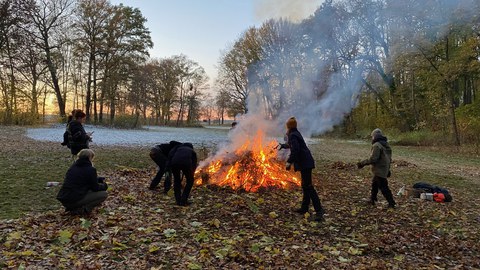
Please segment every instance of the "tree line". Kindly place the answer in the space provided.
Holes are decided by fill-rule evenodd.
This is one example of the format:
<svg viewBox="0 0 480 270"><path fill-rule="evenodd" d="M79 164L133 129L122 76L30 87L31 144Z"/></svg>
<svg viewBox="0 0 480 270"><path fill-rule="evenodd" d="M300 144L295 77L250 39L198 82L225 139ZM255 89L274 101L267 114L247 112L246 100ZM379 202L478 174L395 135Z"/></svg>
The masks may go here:
<svg viewBox="0 0 480 270"><path fill-rule="evenodd" d="M5 0L0 3L0 58L1 122L5 124L28 122L25 118L35 121L41 113L45 113L46 98L52 93L55 97L59 115L64 118L69 112L69 108L83 108L87 115L87 121L96 123L105 121L104 116L108 114L110 122L114 120L116 115L131 114L145 118L150 111L158 124L170 121L192 121L199 118L200 92L205 89L207 77L203 68L183 55L175 56L165 59L149 59L148 49L153 46L149 30L145 26L146 19L142 15L139 9L121 5L113 5L106 0Z"/></svg>
<svg viewBox="0 0 480 270"><path fill-rule="evenodd" d="M103 122L106 114L110 122L120 115L133 115L137 125L151 118L157 124L176 124L193 123L201 119L222 119L248 113L254 102L261 102L261 111L269 118L279 118L285 110L294 107L299 112L307 107L307 100L297 89L307 89L309 101L320 103L333 94L342 94L342 104L350 109L335 128L349 134L379 126L404 132L427 131L449 134L452 142L458 145L463 141L475 141L480 128L480 111L478 97L480 37L479 4L471 0L449 1L338 0L327 0L309 17L296 23L283 19L268 20L260 26L247 28L223 53L218 62L218 74L214 85L207 85L208 78L202 66L182 54L161 59L150 58L147 50L153 46L149 30L145 26L146 20L138 9L120 5L113 5L106 0L3 0L0 5L0 100L1 123L18 123L27 116L34 119L44 112L47 95L54 94L60 116L68 114L67 107L84 108L90 122Z"/></svg>
<svg viewBox="0 0 480 270"><path fill-rule="evenodd" d="M479 3L474 1L424 1L356 0L330 1L324 2L310 17L298 23L294 23L284 20L269 20L259 27L253 27L245 31L223 55L220 62L219 80L221 92L220 101L225 95L231 104L228 108L232 114L246 113L248 96L254 93L265 103L265 113L274 119L287 108L294 106L305 108L305 103L297 97L299 88L307 88L314 93L312 97L318 104L334 91L346 93L343 104L354 108L350 113L346 113L341 124L335 127L343 132L351 134L376 127L382 127L404 132L428 131L448 136L450 143L473 142L480 129L480 106L478 97L480 38Z"/></svg>

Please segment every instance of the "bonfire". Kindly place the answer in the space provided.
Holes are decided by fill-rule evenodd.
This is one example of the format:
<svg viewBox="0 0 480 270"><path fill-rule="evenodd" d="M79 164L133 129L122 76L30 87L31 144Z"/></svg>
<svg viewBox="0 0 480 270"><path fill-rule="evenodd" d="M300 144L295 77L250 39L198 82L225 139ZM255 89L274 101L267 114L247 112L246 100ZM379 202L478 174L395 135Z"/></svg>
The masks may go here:
<svg viewBox="0 0 480 270"><path fill-rule="evenodd" d="M285 170L285 162L278 158L277 142L273 139L265 143L265 133L259 130L254 138L248 139L239 147L233 151L215 155L196 171L196 184L205 184L223 186L228 186L235 190L244 190L250 192L256 192L262 189L269 188L278 188L287 189L301 184L298 175L292 171Z"/></svg>

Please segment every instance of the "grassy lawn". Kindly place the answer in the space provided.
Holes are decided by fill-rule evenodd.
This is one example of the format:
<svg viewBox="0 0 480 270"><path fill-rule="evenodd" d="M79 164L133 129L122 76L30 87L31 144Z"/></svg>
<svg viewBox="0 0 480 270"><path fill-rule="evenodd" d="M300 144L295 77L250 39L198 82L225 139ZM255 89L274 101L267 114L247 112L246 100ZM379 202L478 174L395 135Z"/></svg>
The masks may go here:
<svg viewBox="0 0 480 270"><path fill-rule="evenodd" d="M104 147L93 147L97 154L95 163L100 175L104 175L110 183L109 197L92 216L82 217L64 214L55 198L58 187L46 188L45 183L49 181L61 181L71 161L68 150L59 144L34 141L23 136L25 129L13 127L0 127L1 157L0 161L2 185L0 207L0 268L23 269L283 269L429 269L479 269L480 213L478 209L479 173L480 165L477 157L472 154L457 154L449 149L418 148L393 146L395 167L389 183L394 195L400 187L421 181L436 184L449 189L453 197L453 203L428 202L406 196L396 196L397 208L386 210L386 200L380 194L378 203L374 206L365 203L369 196L371 173L368 167L358 171L355 162L368 157L370 149L369 143L325 139L311 148L317 162L313 180L326 212L326 221L318 224L308 221L308 214L302 217L291 210L299 206L302 195L300 187L285 190L275 189L249 193L216 186L194 186L191 196L193 203L190 207L177 207L172 196L146 189L156 169L148 156L148 148ZM204 155L203 150L199 150L200 160ZM12 222L5 219L20 218Z"/></svg>
<svg viewBox="0 0 480 270"><path fill-rule="evenodd" d="M61 206L55 197L59 187L46 188L46 183L51 181L62 182L66 171L71 164L72 160L69 149L57 143L35 141L24 136L25 129L17 127L0 127L0 167L5 168L0 171L0 176L2 188L0 192L0 219L19 218L24 212L36 212L57 209ZM127 167L155 169L148 156L148 149L120 147L101 147L95 146L91 148L97 153L94 162L99 174L108 170L114 170Z"/></svg>
<svg viewBox="0 0 480 270"><path fill-rule="evenodd" d="M0 166L5 169L0 171L0 176L2 187L0 194L0 219L18 218L24 213L57 209L61 206L55 198L58 187L47 188L46 183L50 181L61 182L72 160L68 149L57 143L35 141L24 136L25 129L20 127L2 127L0 129ZM480 158L472 154L455 153L452 149L438 149L400 146L392 146L394 159L400 165L393 168L393 175L390 181L395 188L404 185L410 185L416 182L428 182L448 188L453 188L463 192L475 194L480 191ZM100 175L104 172L118 170L124 168L151 169L153 174L155 170L154 164L150 160L148 156L148 147L100 147L94 145L92 149L96 151L96 158L94 162ZM367 142L326 139L311 147L313 153L317 161L317 167L323 170L332 162L338 161L352 163L365 158L369 156L370 146ZM366 179L370 177L369 168L355 172Z"/></svg>
<svg viewBox="0 0 480 270"><path fill-rule="evenodd" d="M394 183L410 185L417 182L426 182L448 188L452 188L474 194L480 191L480 156L474 152L470 152L468 146L458 149L453 147L435 148L421 147L401 146L391 145L393 152L393 160L392 177L389 181ZM327 164L330 162L340 161L348 163L355 163L370 156L370 144L366 141L350 141L342 140L324 139L321 144L312 147L312 151L316 157L319 165L324 160ZM358 172L360 174L369 175L369 169L366 168Z"/></svg>

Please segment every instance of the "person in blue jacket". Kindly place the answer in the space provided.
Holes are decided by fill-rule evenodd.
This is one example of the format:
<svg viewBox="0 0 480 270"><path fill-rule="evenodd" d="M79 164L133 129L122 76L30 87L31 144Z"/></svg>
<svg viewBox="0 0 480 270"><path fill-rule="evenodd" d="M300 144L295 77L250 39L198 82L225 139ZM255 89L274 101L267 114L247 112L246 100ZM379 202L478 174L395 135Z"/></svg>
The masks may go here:
<svg viewBox="0 0 480 270"><path fill-rule="evenodd" d="M297 121L295 117L291 117L286 121L287 134L288 138L286 148L290 148L290 154L287 160L286 169L290 170L293 163L294 171L300 171L301 175L301 185L303 193L302 206L294 211L298 213L303 214L308 213L310 202L312 203L316 213L312 216L311 221L324 221L324 210L322 206L318 195L312 182L312 171L315 166L315 162L301 134L297 128Z"/></svg>

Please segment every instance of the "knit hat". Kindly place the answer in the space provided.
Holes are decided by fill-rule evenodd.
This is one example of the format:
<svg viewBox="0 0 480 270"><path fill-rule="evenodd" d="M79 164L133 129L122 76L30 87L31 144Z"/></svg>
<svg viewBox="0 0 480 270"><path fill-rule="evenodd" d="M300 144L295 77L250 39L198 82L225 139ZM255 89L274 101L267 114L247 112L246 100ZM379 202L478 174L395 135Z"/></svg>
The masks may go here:
<svg viewBox="0 0 480 270"><path fill-rule="evenodd" d="M371 134L372 137L384 136L381 130L382 129L377 128L373 130Z"/></svg>
<svg viewBox="0 0 480 270"><path fill-rule="evenodd" d="M288 129L297 128L297 121L295 117L291 117L287 120L286 124L286 128Z"/></svg>

